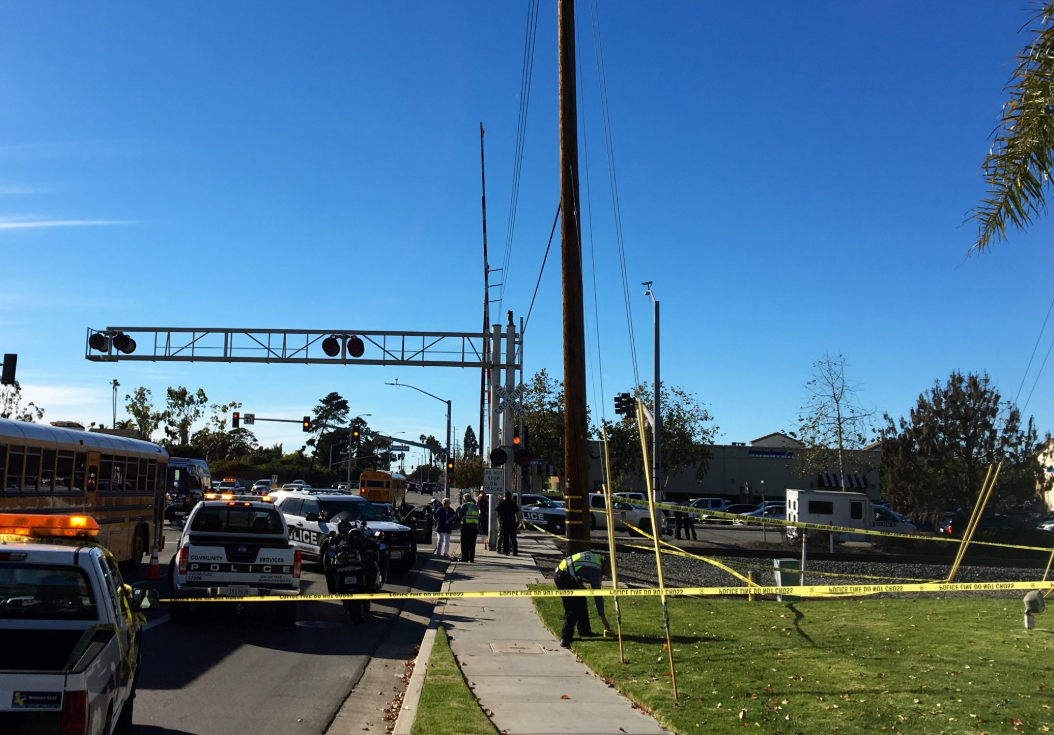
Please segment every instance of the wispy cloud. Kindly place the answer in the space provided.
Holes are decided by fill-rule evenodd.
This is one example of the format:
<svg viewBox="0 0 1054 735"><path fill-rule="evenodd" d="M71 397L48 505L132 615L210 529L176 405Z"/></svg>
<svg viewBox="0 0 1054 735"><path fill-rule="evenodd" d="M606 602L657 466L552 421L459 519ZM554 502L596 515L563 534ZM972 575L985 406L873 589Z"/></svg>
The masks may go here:
<svg viewBox="0 0 1054 735"><path fill-rule="evenodd" d="M118 226L136 224L134 221L122 220L92 219L38 219L6 218L0 217L0 230L58 227Z"/></svg>
<svg viewBox="0 0 1054 735"><path fill-rule="evenodd" d="M36 194L43 193L44 189L18 185L10 185L0 184L0 196L10 196Z"/></svg>

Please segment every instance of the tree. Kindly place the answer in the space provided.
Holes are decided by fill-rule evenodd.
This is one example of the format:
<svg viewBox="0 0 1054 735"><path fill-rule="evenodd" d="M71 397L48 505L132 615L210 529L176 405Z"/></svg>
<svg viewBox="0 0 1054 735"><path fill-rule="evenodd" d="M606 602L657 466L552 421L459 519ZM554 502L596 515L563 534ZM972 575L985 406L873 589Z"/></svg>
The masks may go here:
<svg viewBox="0 0 1054 735"><path fill-rule="evenodd" d="M125 396L127 413L132 416L134 427L144 440L151 441L154 433L165 416L163 412L155 411L152 402L152 391L141 386L132 391L134 392Z"/></svg>
<svg viewBox="0 0 1054 735"><path fill-rule="evenodd" d="M27 403L23 408L21 404L22 398L20 385L17 381L10 385L0 385L0 418L11 419L18 421L31 422L42 419L44 414L44 409L37 406L32 402Z"/></svg>
<svg viewBox="0 0 1054 735"><path fill-rule="evenodd" d="M170 443L178 439L179 446L189 445L190 441L190 431L192 427L203 415L208 399L203 390L199 388L196 393L191 393L184 387L175 388L167 388L166 410L163 417L166 424L165 431Z"/></svg>
<svg viewBox="0 0 1054 735"><path fill-rule="evenodd" d="M477 455L463 456L456 461L453 479L453 486L458 488L477 489L483 485L483 467L482 458Z"/></svg>
<svg viewBox="0 0 1054 735"><path fill-rule="evenodd" d="M664 484L673 476L690 467L696 467L696 477L701 478L707 470L712 445L718 429L707 409L696 400L695 396L681 387L668 388L660 384L660 400L662 415L662 433L661 438ZM633 475L639 478L644 478L644 466L635 412L624 416L618 421L605 424L608 441L612 475ZM634 391L634 399L649 401L653 395L652 388L645 382ZM646 434L650 454L652 429L646 426Z"/></svg>
<svg viewBox="0 0 1054 735"><path fill-rule="evenodd" d="M535 458L541 459L555 467L557 471L562 472L564 463L564 393L562 382L553 379L544 368L534 374L527 385L527 390L521 401L524 409L523 424L527 430L529 438L529 450ZM506 437L504 444L511 444L511 437Z"/></svg>
<svg viewBox="0 0 1054 735"><path fill-rule="evenodd" d="M255 436L252 432L244 428L228 430L230 412L242 407L237 401L226 404L214 404L210 406L212 413L207 425L192 435L191 444L199 449L204 454L205 460L211 462L223 459L237 459L249 456L258 446Z"/></svg>
<svg viewBox="0 0 1054 735"><path fill-rule="evenodd" d="M798 429L787 433L802 445L795 453L795 463L801 475L817 472L827 472L831 466L837 466L844 491L846 461L855 461L854 469L863 474L874 468L869 465L860 464L862 455L846 456L846 450L860 450L870 442L873 435L872 418L875 412L860 405L861 385L846 378L847 359L841 354L835 356L828 353L813 363L811 376L804 386L807 398L798 418Z"/></svg>
<svg viewBox="0 0 1054 735"><path fill-rule="evenodd" d="M992 146L982 165L989 190L971 216L978 221L978 236L972 249L982 252L994 241L1005 240L1007 224L1023 231L1034 216L1046 214L1045 191L1054 172L1054 64L1054 2L1047 0L1032 20L1032 41L1018 52L1017 65L1005 88L1010 98L1003 106Z"/></svg>
<svg viewBox="0 0 1054 735"><path fill-rule="evenodd" d="M909 417L895 421L887 413L881 435L881 453L886 497L895 505L920 517L934 517L944 511L960 508L967 512L972 510L989 469L998 462L1003 464L989 507L1007 509L1024 504L1036 497L1038 488L1048 488L1050 484L1036 455L1037 433L1031 418L1023 425L1019 410L1008 401L1003 401L987 374L963 374L955 370L943 386L938 380L932 389L920 396Z"/></svg>
<svg viewBox="0 0 1054 735"><path fill-rule="evenodd" d="M307 441L308 445L314 447L311 464L311 470L314 470L315 460L329 451L329 442L323 448L321 440L323 433L340 426L346 421L350 410L348 402L338 392L330 392L312 409L313 419L311 423L311 432L314 436Z"/></svg>
<svg viewBox="0 0 1054 735"><path fill-rule="evenodd" d="M463 442L463 448L464 456L469 457L476 456L479 452L479 443L476 437L473 427L470 424L465 431Z"/></svg>

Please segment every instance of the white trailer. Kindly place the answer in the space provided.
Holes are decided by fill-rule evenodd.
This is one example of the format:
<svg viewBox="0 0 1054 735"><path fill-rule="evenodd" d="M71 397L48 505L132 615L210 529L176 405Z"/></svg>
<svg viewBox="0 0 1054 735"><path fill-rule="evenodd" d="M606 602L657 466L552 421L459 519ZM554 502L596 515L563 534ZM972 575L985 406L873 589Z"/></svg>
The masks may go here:
<svg viewBox="0 0 1054 735"><path fill-rule="evenodd" d="M822 490L807 490L787 489L786 494L786 515L787 521L847 527L869 530L873 527L874 514L872 510L870 498L864 493ZM798 538L799 529L788 526L786 530L788 539ZM842 534L855 540L862 539L862 535Z"/></svg>

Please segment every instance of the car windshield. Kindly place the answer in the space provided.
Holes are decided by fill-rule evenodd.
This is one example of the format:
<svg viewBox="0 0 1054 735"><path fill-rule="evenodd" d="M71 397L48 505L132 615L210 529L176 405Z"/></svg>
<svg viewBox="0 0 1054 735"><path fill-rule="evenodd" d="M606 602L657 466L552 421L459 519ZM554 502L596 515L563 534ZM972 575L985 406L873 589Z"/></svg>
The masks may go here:
<svg viewBox="0 0 1054 735"><path fill-rule="evenodd" d="M320 510L326 511L329 521L342 520L357 521L361 520L374 521L382 519L375 507L368 502L363 501L330 499L326 500L319 499Z"/></svg>
<svg viewBox="0 0 1054 735"><path fill-rule="evenodd" d="M281 517L278 512L270 508L262 508L247 506L221 506L203 507L199 506L199 510L195 516L191 526L191 531L219 533L265 533L280 534L283 530Z"/></svg>
<svg viewBox="0 0 1054 735"><path fill-rule="evenodd" d="M91 587L84 572L77 567L65 565L0 565L0 619L69 620L95 620L97 616L96 606Z"/></svg>

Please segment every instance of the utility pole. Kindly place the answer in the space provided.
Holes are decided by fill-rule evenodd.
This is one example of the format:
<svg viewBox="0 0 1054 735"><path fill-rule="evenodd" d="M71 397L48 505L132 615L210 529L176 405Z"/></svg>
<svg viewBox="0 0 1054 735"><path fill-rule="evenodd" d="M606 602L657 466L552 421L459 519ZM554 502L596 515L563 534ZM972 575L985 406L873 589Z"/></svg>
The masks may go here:
<svg viewBox="0 0 1054 735"><path fill-rule="evenodd" d="M485 187L484 129L480 121L481 178L482 190L481 199L482 217L483 255L484 277L483 320L483 334L487 335L490 331L489 316L489 268L487 246ZM479 432L480 457L484 457L484 421L486 401L486 388L487 368L481 366ZM483 345L484 349L483 360L485 364L488 357L485 336ZM493 445L488 448L493 450Z"/></svg>
<svg viewBox="0 0 1054 735"><path fill-rule="evenodd" d="M561 204L561 241L565 415L564 419L565 439L564 454L567 485L566 491L568 555L590 549L590 533L587 508L589 459L587 434L584 320L580 230L579 226L578 183L575 27L575 0L558 0L560 178Z"/></svg>

